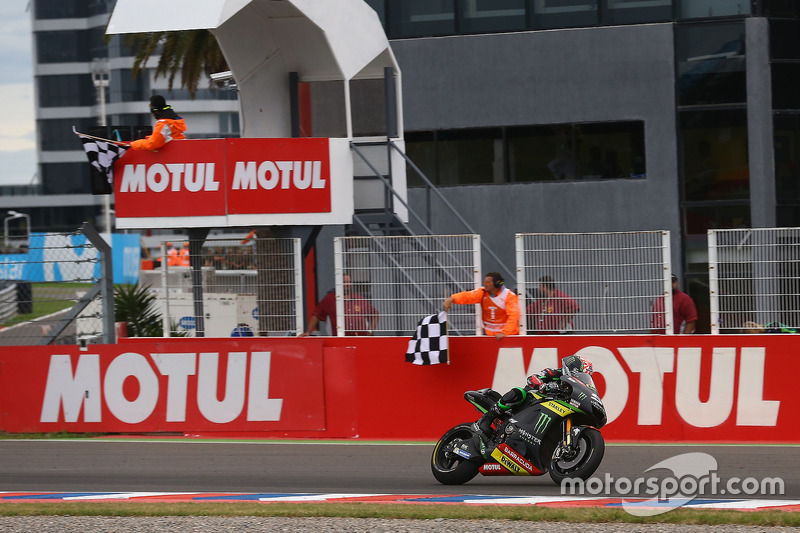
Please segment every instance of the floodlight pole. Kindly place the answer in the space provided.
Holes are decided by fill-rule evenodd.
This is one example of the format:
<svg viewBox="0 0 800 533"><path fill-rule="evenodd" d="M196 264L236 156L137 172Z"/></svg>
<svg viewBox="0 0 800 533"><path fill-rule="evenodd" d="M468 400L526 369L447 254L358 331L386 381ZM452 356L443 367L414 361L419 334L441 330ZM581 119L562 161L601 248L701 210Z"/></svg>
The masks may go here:
<svg viewBox="0 0 800 533"><path fill-rule="evenodd" d="M107 126L106 99L106 89L109 85L110 72L109 67L108 60L95 58L92 62L92 79L97 95L97 101L99 112L99 120L100 126ZM111 234L112 230L111 221L111 215L110 200L111 194L103 195L103 227L105 232Z"/></svg>

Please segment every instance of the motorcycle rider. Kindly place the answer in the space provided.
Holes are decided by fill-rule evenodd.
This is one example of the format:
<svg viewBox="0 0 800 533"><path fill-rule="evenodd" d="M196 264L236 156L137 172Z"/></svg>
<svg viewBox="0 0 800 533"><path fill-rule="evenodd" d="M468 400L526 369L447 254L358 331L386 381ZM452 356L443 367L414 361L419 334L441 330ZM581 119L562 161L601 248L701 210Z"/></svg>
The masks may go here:
<svg viewBox="0 0 800 533"><path fill-rule="evenodd" d="M583 372L590 375L594 372L592 363L582 356L572 355L562 359L562 367L556 369L546 368L539 373L529 376L525 387L516 387L505 393L478 421L474 423L472 429L481 435L488 437L492 434L491 426L494 420L521 404L533 390L544 394L561 388L558 383L566 368L568 373Z"/></svg>

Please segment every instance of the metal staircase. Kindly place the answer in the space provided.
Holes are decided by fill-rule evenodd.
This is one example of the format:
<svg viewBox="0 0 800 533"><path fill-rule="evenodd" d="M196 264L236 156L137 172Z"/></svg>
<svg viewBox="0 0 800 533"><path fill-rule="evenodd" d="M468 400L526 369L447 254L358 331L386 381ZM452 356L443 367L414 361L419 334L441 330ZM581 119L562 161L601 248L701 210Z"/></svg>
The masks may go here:
<svg viewBox="0 0 800 533"><path fill-rule="evenodd" d="M346 228L347 233L351 235L372 236L417 235L397 214L400 210L406 213L423 228L425 236L436 234L421 216L408 205L404 186L402 195L394 186L392 168L398 165L408 165L424 182L429 195L433 194L465 228L466 233L479 234L472 227L436 187L393 140L388 141L350 142L354 157L354 194L356 198L356 207L351 225ZM481 239L481 246L499 266L506 279L516 284L515 270L505 265L487 244Z"/></svg>

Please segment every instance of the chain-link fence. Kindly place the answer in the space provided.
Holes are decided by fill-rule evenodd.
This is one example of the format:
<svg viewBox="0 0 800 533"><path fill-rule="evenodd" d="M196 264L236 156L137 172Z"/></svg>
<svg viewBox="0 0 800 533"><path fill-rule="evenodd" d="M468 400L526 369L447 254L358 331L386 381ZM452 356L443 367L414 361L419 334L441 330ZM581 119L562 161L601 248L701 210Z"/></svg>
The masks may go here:
<svg viewBox="0 0 800 533"><path fill-rule="evenodd" d="M671 334L672 313L663 311L672 309L671 297L669 232L663 231L639 232L556 234L516 234L516 245L519 293L523 324L528 333L550 334L575 332L588 333L650 333L654 323Z"/></svg>
<svg viewBox="0 0 800 533"><path fill-rule="evenodd" d="M110 248L90 225L84 224L79 231L72 233L33 233L26 246L6 250L0 257L0 345L6 346L100 342L114 342L115 334L113 316L113 284Z"/></svg>
<svg viewBox="0 0 800 533"><path fill-rule="evenodd" d="M800 329L800 228L767 228L753 229L708 230L710 300L712 333L726 333L779 331L792 331Z"/></svg>
<svg viewBox="0 0 800 533"><path fill-rule="evenodd" d="M202 336L209 337L296 335L303 331L301 239L284 239L249 237L245 239L220 239L190 242L162 242L162 269L142 273L142 284L156 294L156 304L164 322L164 335L196 336L202 327ZM201 249L199 283L194 283L189 249ZM202 302L202 320L198 320L198 302Z"/></svg>
<svg viewBox="0 0 800 533"><path fill-rule="evenodd" d="M444 299L456 292L473 289L481 285L480 237L475 235L429 236L342 237L334 240L334 257L336 284L336 295L345 295L336 299L338 320L335 335L350 333L348 323L357 323L357 317L364 313L365 300L378 311L378 321L373 333L377 335L411 335L421 317L441 311ZM451 335L474 335L480 332L480 322L473 306L453 306L449 314L449 331ZM350 278L352 286L345 286L344 275Z"/></svg>

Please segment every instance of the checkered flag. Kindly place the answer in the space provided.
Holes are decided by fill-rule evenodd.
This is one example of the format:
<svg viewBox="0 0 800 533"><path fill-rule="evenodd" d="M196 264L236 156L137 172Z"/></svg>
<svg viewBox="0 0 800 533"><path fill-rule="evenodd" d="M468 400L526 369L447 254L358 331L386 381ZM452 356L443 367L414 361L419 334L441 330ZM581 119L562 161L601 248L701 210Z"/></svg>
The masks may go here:
<svg viewBox="0 0 800 533"><path fill-rule="evenodd" d="M128 147L108 140L83 134L78 132L73 128L74 133L79 137L92 167L98 172L105 177L109 184L113 184L113 169L115 161L121 157L127 151Z"/></svg>
<svg viewBox="0 0 800 533"><path fill-rule="evenodd" d="M419 365L428 365L446 363L448 359L447 312L443 311L436 315L426 316L419 321L413 337L409 342L405 361Z"/></svg>

